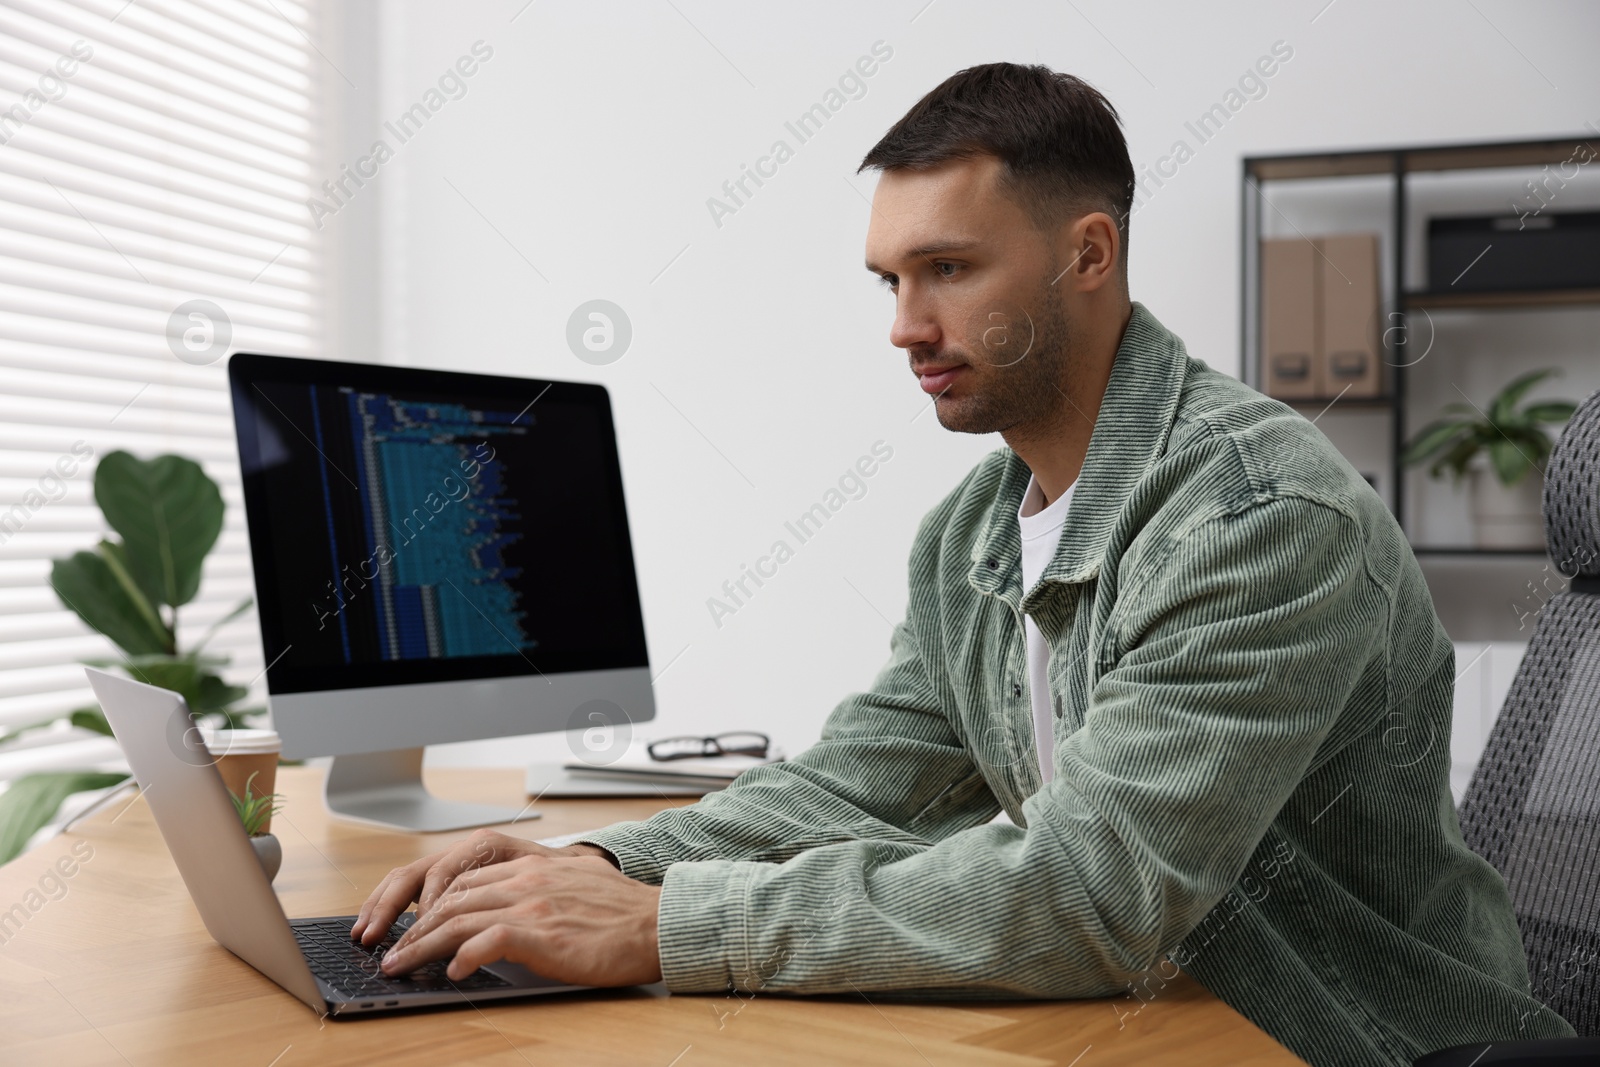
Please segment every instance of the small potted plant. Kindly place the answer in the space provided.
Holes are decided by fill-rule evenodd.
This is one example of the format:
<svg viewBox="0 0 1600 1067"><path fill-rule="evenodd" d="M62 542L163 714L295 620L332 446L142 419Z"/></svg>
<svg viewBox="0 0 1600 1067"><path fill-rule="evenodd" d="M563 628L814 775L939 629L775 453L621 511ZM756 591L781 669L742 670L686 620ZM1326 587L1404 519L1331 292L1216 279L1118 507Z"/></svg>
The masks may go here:
<svg viewBox="0 0 1600 1067"><path fill-rule="evenodd" d="M282 810L282 794L254 795L251 788L257 773L252 773L246 781L243 798L229 791L230 797L270 884L279 871L282 861L282 848L277 838L266 830L272 816Z"/></svg>
<svg viewBox="0 0 1600 1067"><path fill-rule="evenodd" d="M1577 407L1570 401L1550 400L1518 404L1536 384L1558 372L1547 369L1530 372L1511 381L1483 408L1467 403L1451 403L1440 410L1440 417L1420 430L1405 447L1401 459L1408 465L1430 464L1429 473L1437 479L1449 474L1455 483L1468 479L1476 546L1483 548L1541 548L1544 544L1542 517L1542 473L1555 443L1547 426L1567 422Z"/></svg>

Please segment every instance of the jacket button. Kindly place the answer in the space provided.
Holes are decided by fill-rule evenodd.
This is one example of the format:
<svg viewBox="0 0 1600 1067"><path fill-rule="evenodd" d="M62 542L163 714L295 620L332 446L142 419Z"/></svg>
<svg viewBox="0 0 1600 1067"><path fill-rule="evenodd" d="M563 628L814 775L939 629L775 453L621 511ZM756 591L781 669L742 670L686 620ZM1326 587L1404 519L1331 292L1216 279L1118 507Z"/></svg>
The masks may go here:
<svg viewBox="0 0 1600 1067"><path fill-rule="evenodd" d="M993 558L989 558L986 562L989 569L994 570L998 568L998 561Z"/></svg>
<svg viewBox="0 0 1600 1067"><path fill-rule="evenodd" d="M1019 699L1022 695L1022 687L1017 683L1013 683L1013 696Z"/></svg>

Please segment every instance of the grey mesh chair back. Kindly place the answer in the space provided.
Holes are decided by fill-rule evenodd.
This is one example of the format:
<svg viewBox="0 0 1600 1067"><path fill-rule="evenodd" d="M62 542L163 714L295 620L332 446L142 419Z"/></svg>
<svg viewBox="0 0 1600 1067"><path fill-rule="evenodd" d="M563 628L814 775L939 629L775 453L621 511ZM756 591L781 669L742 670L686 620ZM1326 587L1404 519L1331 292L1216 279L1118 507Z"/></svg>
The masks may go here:
<svg viewBox="0 0 1600 1067"><path fill-rule="evenodd" d="M1553 595L1538 612L1530 642L1459 811L1466 843L1495 867L1507 882L1524 942L1535 997L1570 1021L1580 1035L1600 1037L1600 395L1597 391L1581 405L1563 433L1546 471L1543 518L1552 563L1573 580L1569 591Z"/></svg>

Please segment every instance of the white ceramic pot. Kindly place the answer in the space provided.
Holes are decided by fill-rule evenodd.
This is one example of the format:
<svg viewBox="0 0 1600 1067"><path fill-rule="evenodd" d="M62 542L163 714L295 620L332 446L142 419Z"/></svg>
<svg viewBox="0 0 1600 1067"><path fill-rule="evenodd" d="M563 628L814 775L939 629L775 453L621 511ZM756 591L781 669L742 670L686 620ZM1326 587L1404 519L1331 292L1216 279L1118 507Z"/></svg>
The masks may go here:
<svg viewBox="0 0 1600 1067"><path fill-rule="evenodd" d="M1514 486L1506 487L1490 469L1470 470L1470 504L1477 547L1501 549L1544 549L1545 541L1542 514L1542 476L1536 471L1531 472Z"/></svg>

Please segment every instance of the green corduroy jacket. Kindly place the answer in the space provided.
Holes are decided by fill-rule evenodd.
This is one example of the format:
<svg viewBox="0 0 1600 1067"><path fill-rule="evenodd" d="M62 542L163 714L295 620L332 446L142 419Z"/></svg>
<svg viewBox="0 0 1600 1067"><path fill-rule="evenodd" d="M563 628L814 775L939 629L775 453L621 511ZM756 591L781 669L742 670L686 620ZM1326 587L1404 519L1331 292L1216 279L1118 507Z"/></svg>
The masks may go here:
<svg viewBox="0 0 1600 1067"><path fill-rule="evenodd" d="M821 741L794 760L754 770L697 804L588 835L633 877L661 885L660 958L666 985L678 992L880 993L943 998L1111 997L1116 1011L1137 1011L1183 970L1303 1058L1320 1065L1408 1064L1423 1052L1467 1041L1572 1035L1570 1025L1531 997L1523 949L1503 879L1462 841L1448 783L1454 654L1407 541L1382 501L1306 418L1188 356L1182 341L1134 303L1055 556L1033 589L1022 589L1017 511L1030 471L1008 448L987 456L923 522L911 552L907 617L893 632L890 658L868 691L848 696L829 717ZM1051 646L1048 678L1056 714L1055 778L1040 787L1026 667L1023 613L1031 614Z"/></svg>

